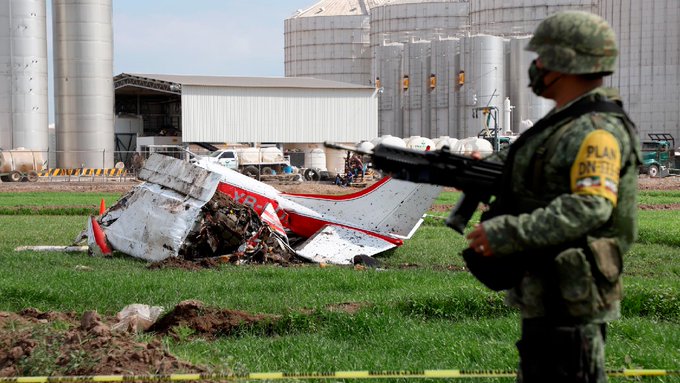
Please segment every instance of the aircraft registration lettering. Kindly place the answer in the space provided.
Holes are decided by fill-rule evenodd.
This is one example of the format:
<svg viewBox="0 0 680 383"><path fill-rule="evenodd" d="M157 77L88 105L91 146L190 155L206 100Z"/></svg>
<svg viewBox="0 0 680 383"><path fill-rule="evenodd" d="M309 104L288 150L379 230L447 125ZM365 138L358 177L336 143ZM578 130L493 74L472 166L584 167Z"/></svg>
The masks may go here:
<svg viewBox="0 0 680 383"><path fill-rule="evenodd" d="M267 204L271 204L279 219L283 224L287 223L288 215L284 209L275 201L268 198L257 195L250 194L246 191L241 191L232 185L222 183L220 187L220 190L233 198L235 202L251 207L260 215Z"/></svg>
<svg viewBox="0 0 680 383"><path fill-rule="evenodd" d="M616 206L618 189L619 175L621 167L620 158L620 148L617 140L612 134L604 130L597 130L588 134L582 143L576 158L571 168L571 189L573 193L584 195L598 195L608 199Z"/></svg>

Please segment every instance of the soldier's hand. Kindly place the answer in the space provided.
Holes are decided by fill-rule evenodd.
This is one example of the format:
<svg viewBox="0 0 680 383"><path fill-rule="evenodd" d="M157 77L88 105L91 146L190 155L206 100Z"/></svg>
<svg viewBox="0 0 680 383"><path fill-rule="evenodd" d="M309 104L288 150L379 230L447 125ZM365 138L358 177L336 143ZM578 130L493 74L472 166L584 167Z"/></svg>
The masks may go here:
<svg viewBox="0 0 680 383"><path fill-rule="evenodd" d="M466 237L469 243L469 247L474 251L485 256L489 256L493 255L493 252L488 241L488 238L482 224L477 224L474 228Z"/></svg>

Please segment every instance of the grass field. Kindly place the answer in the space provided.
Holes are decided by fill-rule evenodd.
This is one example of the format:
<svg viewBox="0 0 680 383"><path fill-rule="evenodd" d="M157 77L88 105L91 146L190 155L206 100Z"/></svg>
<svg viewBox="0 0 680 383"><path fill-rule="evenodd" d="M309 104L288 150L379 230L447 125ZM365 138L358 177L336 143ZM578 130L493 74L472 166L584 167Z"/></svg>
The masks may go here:
<svg viewBox="0 0 680 383"><path fill-rule="evenodd" d="M238 334L209 341L187 334L179 339L163 339L170 351L182 359L218 370L253 371L399 370L410 369L515 369L518 358L514 345L519 334L517 313L503 304L503 295L487 290L466 272L456 271L464 264L458 254L466 245L462 237L444 226L441 220L430 217L407 244L382 257L383 269L358 271L347 267L322 267L226 266L196 272L178 269L148 270L146 263L126 257L96 258L82 254L15 252L14 248L21 245L68 245L84 227L86 219L82 209L95 213L102 197L109 206L118 198L115 194L34 193L0 194L0 311L18 311L31 306L43 311L96 311L111 316L130 303L157 305L170 309L182 300L195 299L214 306L251 312L283 315L285 319L272 332L256 327L241 330ZM639 212L640 238L625 258L623 319L610 325L607 355L607 368L680 369L680 210L647 210ZM668 204L680 202L680 192L642 192L640 201L649 204ZM355 313L328 311L327 306L347 302L360 303L361 309ZM458 194L446 192L437 200L438 204L454 204ZM645 381L678 382L678 377L645 378ZM303 311L316 313L312 315L299 315ZM610 381L626 381L617 377Z"/></svg>

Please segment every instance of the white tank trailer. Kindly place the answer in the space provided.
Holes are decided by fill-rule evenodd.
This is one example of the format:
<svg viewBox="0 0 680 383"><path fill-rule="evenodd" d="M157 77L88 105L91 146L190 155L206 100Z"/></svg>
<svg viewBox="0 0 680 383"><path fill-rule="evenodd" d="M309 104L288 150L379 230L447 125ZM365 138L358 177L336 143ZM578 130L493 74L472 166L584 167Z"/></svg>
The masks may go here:
<svg viewBox="0 0 680 383"><path fill-rule="evenodd" d="M35 182L40 178L38 172L43 169L44 161L43 152L22 148L18 148L13 150L0 150L0 180L3 182L18 182L22 181Z"/></svg>
<svg viewBox="0 0 680 383"><path fill-rule="evenodd" d="M114 160L113 69L112 0L52 0L53 21L55 110L57 145L57 162L60 167L112 168Z"/></svg>
<svg viewBox="0 0 680 383"><path fill-rule="evenodd" d="M48 147L48 109L47 74L46 7L45 0L5 0L0 2L0 65L0 148L7 150L14 148L23 147L47 153Z"/></svg>

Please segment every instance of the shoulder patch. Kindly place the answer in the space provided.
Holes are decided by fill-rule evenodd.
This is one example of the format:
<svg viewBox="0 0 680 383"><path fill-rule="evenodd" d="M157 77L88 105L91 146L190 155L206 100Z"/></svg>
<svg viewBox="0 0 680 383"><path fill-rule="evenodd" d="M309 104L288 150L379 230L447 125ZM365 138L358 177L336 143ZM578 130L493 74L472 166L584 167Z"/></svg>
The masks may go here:
<svg viewBox="0 0 680 383"><path fill-rule="evenodd" d="M604 130L598 129L588 134L583 141L571 169L570 179L572 193L584 195L597 195L609 199L615 207L617 200L619 177L621 166L621 153L619 143L612 134Z"/></svg>

